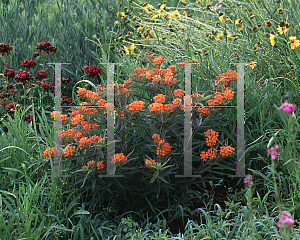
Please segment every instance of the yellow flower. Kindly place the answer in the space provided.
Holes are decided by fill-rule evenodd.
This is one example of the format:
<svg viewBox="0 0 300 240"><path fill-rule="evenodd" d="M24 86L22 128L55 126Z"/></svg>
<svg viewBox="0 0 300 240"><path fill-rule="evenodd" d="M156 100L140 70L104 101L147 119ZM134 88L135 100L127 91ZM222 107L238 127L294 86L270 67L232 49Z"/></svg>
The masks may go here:
<svg viewBox="0 0 300 240"><path fill-rule="evenodd" d="M147 14L152 15L152 12L149 11L149 8L153 8L153 6L149 4L147 4L147 5L143 7Z"/></svg>
<svg viewBox="0 0 300 240"><path fill-rule="evenodd" d="M187 12L185 10L183 13L185 16L186 18L187 16Z"/></svg>
<svg viewBox="0 0 300 240"><path fill-rule="evenodd" d="M137 28L138 33L139 32L143 30L143 26L142 28L141 26Z"/></svg>
<svg viewBox="0 0 300 240"><path fill-rule="evenodd" d="M179 18L180 16L180 12L177 10L176 10L172 12L172 18Z"/></svg>
<svg viewBox="0 0 300 240"><path fill-rule="evenodd" d="M235 22L236 31L237 29L239 31L243 29L243 23L239 21L241 21L241 19L237 19Z"/></svg>
<svg viewBox="0 0 300 240"><path fill-rule="evenodd" d="M134 49L137 47L133 44L130 46L131 54L135 53L134 52Z"/></svg>
<svg viewBox="0 0 300 240"><path fill-rule="evenodd" d="M229 14L233 16L234 16L234 13Z"/></svg>
<svg viewBox="0 0 300 240"><path fill-rule="evenodd" d="M121 19L125 17L126 16L124 12L121 12Z"/></svg>
<svg viewBox="0 0 300 240"><path fill-rule="evenodd" d="M251 68L252 69L256 68L254 67L257 66L257 62L253 61L252 63L252 60L249 64L249 65Z"/></svg>
<svg viewBox="0 0 300 240"><path fill-rule="evenodd" d="M162 4L160 7L159 12L158 10L159 14L161 14L161 13L165 7L166 5L167 4Z"/></svg>
<svg viewBox="0 0 300 240"><path fill-rule="evenodd" d="M280 25L278 25L277 32L278 30L279 34L282 34L287 32L289 28L285 27L286 26L280 27Z"/></svg>
<svg viewBox="0 0 300 240"><path fill-rule="evenodd" d="M220 22L224 23L227 19L223 17L225 16L223 15L219 16L219 18Z"/></svg>
<svg viewBox="0 0 300 240"><path fill-rule="evenodd" d="M125 46L122 47L126 50L125 51L126 55L129 55L129 51L127 47Z"/></svg>
<svg viewBox="0 0 300 240"><path fill-rule="evenodd" d="M270 38L269 38L272 46L274 46L276 42L275 39L275 35L271 34L270 33Z"/></svg>
<svg viewBox="0 0 300 240"><path fill-rule="evenodd" d="M230 42L230 39L229 38L233 36L231 35L233 34L229 33L227 35L227 42Z"/></svg>
<svg viewBox="0 0 300 240"><path fill-rule="evenodd" d="M295 49L296 46L297 48L300 44L300 41L296 39L296 36L290 36L289 38L290 42L289 40L288 44L291 43L291 49Z"/></svg>
<svg viewBox="0 0 300 240"><path fill-rule="evenodd" d="M217 35L216 40L220 40L222 38L223 34L222 32L221 32Z"/></svg>

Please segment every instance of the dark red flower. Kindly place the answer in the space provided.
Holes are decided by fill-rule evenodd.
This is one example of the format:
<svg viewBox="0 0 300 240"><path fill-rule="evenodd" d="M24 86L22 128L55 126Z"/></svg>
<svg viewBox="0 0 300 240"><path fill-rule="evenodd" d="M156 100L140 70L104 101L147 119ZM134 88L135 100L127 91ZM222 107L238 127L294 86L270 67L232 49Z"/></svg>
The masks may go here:
<svg viewBox="0 0 300 240"><path fill-rule="evenodd" d="M8 53L12 50L12 46L11 48L8 44L2 43L0 45L0 54L3 55L10 54Z"/></svg>
<svg viewBox="0 0 300 240"><path fill-rule="evenodd" d="M7 107L6 112L7 110L8 114L11 114L15 112L15 110L19 109L20 107L20 105L15 103L10 103Z"/></svg>
<svg viewBox="0 0 300 240"><path fill-rule="evenodd" d="M48 81L44 81L46 82L43 82L43 86L45 90L49 90L49 86Z"/></svg>
<svg viewBox="0 0 300 240"><path fill-rule="evenodd" d="M4 69L3 73L5 77L6 76L9 78L14 78L15 76L15 70L14 69L10 69L4 68Z"/></svg>
<svg viewBox="0 0 300 240"><path fill-rule="evenodd" d="M36 71L35 76L38 80L39 79L47 78L48 74L47 73L46 74L44 70L41 70L37 72Z"/></svg>
<svg viewBox="0 0 300 240"><path fill-rule="evenodd" d="M21 65L21 67L24 67L31 68L37 65L36 61L35 60L31 60L25 59Z"/></svg>
<svg viewBox="0 0 300 240"><path fill-rule="evenodd" d="M29 122L32 122L33 120L33 116L30 114L26 115L25 116L25 120Z"/></svg>
<svg viewBox="0 0 300 240"><path fill-rule="evenodd" d="M48 41L44 40L43 42L39 42L37 45L36 49L40 50L41 52L42 50L48 53L51 52L56 52L57 48L53 47Z"/></svg>
<svg viewBox="0 0 300 240"><path fill-rule="evenodd" d="M62 104L72 104L73 101L72 98L73 97L63 96L62 100Z"/></svg>
<svg viewBox="0 0 300 240"><path fill-rule="evenodd" d="M24 84L31 82L32 78L33 79L32 77L29 73L29 71L27 72L21 69L19 69L19 73L15 76L15 79L23 83Z"/></svg>
<svg viewBox="0 0 300 240"><path fill-rule="evenodd" d="M90 66L85 66L82 71L86 73L88 77L92 77L92 78L96 77L100 77L99 74L101 73L101 69L95 65L88 65Z"/></svg>

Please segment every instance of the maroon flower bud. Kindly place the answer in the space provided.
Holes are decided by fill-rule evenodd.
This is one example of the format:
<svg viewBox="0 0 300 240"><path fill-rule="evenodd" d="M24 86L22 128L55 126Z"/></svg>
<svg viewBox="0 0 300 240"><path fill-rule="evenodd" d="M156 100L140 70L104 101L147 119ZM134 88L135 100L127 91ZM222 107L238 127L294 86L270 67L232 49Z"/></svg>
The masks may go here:
<svg viewBox="0 0 300 240"><path fill-rule="evenodd" d="M7 107L6 111L7 111L8 114L13 114L18 108L19 110L20 105L15 103L10 103Z"/></svg>
<svg viewBox="0 0 300 240"><path fill-rule="evenodd" d="M44 72L46 71L43 70L38 71L36 74L35 72L35 76L38 80L39 79L47 78L48 74Z"/></svg>
<svg viewBox="0 0 300 240"><path fill-rule="evenodd" d="M9 54L12 49L12 47L11 47L7 44L3 43L1 44L0 45L0 54L3 55Z"/></svg>
<svg viewBox="0 0 300 240"><path fill-rule="evenodd" d="M100 77L99 74L101 73L101 69L95 65L91 65L89 66L85 66L82 71L86 73L88 77L92 77L92 78L96 77Z"/></svg>
<svg viewBox="0 0 300 240"><path fill-rule="evenodd" d="M9 78L14 78L15 76L15 70L14 69L10 69L4 68L4 69L3 73L5 77L6 76Z"/></svg>
<svg viewBox="0 0 300 240"><path fill-rule="evenodd" d="M31 60L25 59L21 65L21 67L24 67L31 68L37 65L36 61L35 60Z"/></svg>
<svg viewBox="0 0 300 240"><path fill-rule="evenodd" d="M31 82L32 78L32 77L29 73L29 71L27 72L21 69L19 69L19 73L15 76L15 79L21 82L25 85L27 83Z"/></svg>

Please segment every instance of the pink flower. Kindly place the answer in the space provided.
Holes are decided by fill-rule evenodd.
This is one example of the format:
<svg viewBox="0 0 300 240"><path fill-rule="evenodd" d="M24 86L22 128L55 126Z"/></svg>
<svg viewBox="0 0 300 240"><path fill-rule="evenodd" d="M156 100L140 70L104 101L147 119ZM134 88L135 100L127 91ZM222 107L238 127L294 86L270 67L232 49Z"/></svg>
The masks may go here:
<svg viewBox="0 0 300 240"><path fill-rule="evenodd" d="M286 100L286 102L282 104L283 105L278 108L279 110L283 109L285 111L289 114L292 114L290 113L294 112L295 108L293 104L289 104Z"/></svg>
<svg viewBox="0 0 300 240"><path fill-rule="evenodd" d="M252 183L254 182L251 180L251 175L246 175L245 178L244 182L245 184Z"/></svg>
<svg viewBox="0 0 300 240"><path fill-rule="evenodd" d="M277 155L278 155L280 154L276 151L280 148L278 147L280 146L276 145L275 146L270 148L267 152L270 156L271 154L271 159L274 159L272 160L276 159Z"/></svg>
<svg viewBox="0 0 300 240"><path fill-rule="evenodd" d="M283 225L283 227L287 227L285 228L292 227L294 224L294 222L290 213L285 211L282 212L280 211L277 212L281 214L278 217L279 221L277 222L277 226L280 227Z"/></svg>

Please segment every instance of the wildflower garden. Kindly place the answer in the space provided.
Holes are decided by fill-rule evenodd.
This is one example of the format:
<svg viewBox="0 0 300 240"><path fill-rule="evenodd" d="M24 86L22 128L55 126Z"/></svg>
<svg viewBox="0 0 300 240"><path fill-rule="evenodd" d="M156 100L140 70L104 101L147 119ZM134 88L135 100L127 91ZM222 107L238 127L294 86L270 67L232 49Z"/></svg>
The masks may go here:
<svg viewBox="0 0 300 240"><path fill-rule="evenodd" d="M58 1L40 0L2 0L0 4L1 35L0 42L0 239L185 239L300 239L300 134L300 78L300 2L291 0L151 0L145 2L138 0L62 0Z"/></svg>

